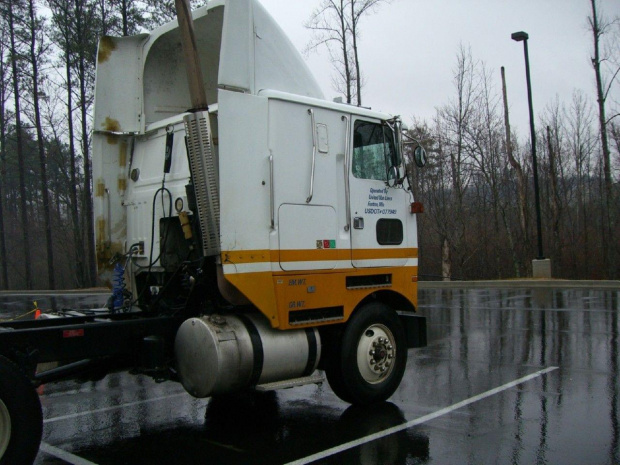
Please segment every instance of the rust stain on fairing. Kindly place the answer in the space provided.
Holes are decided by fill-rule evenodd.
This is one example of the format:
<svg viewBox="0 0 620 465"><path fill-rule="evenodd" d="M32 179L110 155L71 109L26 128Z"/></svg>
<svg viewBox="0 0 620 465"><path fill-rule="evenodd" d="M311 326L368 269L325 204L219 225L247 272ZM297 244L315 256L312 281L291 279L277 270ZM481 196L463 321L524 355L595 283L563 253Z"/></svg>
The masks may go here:
<svg viewBox="0 0 620 465"><path fill-rule="evenodd" d="M96 183L94 192L94 196L97 197L103 197L105 193L105 184L103 180L99 179Z"/></svg>
<svg viewBox="0 0 620 465"><path fill-rule="evenodd" d="M127 162L128 141L125 138L121 143L119 149L119 166L121 167L125 167Z"/></svg>
<svg viewBox="0 0 620 465"><path fill-rule="evenodd" d="M103 36L100 41L99 44L97 60L99 64L106 62L110 58L111 54L116 48L116 44L113 39L109 36Z"/></svg>
<svg viewBox="0 0 620 465"><path fill-rule="evenodd" d="M104 250L105 246L106 239L105 235L106 225L106 220L101 216L97 218L96 225L96 231L97 253Z"/></svg>
<svg viewBox="0 0 620 465"><path fill-rule="evenodd" d="M102 129L109 133L118 133L122 132L121 125L119 121L108 116L102 124ZM108 144L113 145L118 144L119 140L118 135L114 134L107 134L107 140Z"/></svg>
<svg viewBox="0 0 620 465"><path fill-rule="evenodd" d="M114 257L118 257L123 255L123 244L120 242L110 242L112 243L98 244L97 251L97 261L98 271L100 275L104 270L113 270L116 261L111 259Z"/></svg>
<svg viewBox="0 0 620 465"><path fill-rule="evenodd" d="M116 256L122 256L124 247L122 242L110 242L107 233L107 221L101 216L97 218L96 225L96 254L98 270L99 274L106 270L113 270L115 262L111 259Z"/></svg>

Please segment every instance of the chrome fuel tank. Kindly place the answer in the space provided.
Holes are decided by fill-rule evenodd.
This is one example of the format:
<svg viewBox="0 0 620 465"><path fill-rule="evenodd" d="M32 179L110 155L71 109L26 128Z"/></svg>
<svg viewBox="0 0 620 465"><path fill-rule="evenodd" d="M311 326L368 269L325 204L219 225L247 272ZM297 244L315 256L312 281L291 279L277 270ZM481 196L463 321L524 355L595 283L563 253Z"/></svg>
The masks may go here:
<svg viewBox="0 0 620 465"><path fill-rule="evenodd" d="M279 381L310 375L317 367L321 354L321 343L318 330L314 328L282 331L271 328L263 316L256 314L239 314L237 315L213 315L186 320L178 330L175 342L175 352L180 379L185 389L194 397L204 397L242 389L270 382Z"/></svg>

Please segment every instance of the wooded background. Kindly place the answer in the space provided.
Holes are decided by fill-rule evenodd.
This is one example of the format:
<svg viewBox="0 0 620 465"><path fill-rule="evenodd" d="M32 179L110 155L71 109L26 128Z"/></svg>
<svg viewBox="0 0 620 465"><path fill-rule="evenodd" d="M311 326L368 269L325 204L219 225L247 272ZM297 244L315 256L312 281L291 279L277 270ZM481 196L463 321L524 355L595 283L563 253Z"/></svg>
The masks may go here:
<svg viewBox="0 0 620 465"><path fill-rule="evenodd" d="M146 31L175 17L173 0L1 0L0 17L0 289L83 288L97 285L92 207L91 148L91 115L98 39L105 35L129 35ZM532 259L537 257L530 140L511 132L504 107L500 70L488 69L466 45L455 51L453 89L446 89L447 101L438 103L434 119L409 121L409 134L419 140L429 153L429 164L423 169L409 167L416 199L425 204L425 213L419 216L420 279L488 279L530 276ZM615 279L620 275L619 201L620 153L620 102L614 99L620 67L620 19L602 17L595 11L596 0L580 0L590 2L593 14L587 19L592 37L592 68L596 89L577 89L568 97L536 111L537 144L545 256L552 258L554 278ZM317 33L309 48L328 46L335 72L334 87L350 103L362 104L363 81L358 52L359 19L390 2L385 0L322 0L305 26ZM192 2L194 8L206 2Z"/></svg>

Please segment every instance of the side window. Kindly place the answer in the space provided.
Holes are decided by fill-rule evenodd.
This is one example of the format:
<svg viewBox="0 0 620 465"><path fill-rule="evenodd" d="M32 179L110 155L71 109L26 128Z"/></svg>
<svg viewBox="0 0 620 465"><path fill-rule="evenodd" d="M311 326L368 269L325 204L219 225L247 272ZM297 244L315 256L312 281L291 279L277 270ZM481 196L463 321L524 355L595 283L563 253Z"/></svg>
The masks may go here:
<svg viewBox="0 0 620 465"><path fill-rule="evenodd" d="M403 231L403 225L400 219L390 219L380 218L376 224L376 230L377 242L381 245L398 245L402 244L404 236Z"/></svg>
<svg viewBox="0 0 620 465"><path fill-rule="evenodd" d="M396 164L396 152L394 148L394 140L392 130L387 126L365 121L356 121L354 128L353 143L352 171L354 176L360 179L369 179L387 181L387 174L390 166Z"/></svg>

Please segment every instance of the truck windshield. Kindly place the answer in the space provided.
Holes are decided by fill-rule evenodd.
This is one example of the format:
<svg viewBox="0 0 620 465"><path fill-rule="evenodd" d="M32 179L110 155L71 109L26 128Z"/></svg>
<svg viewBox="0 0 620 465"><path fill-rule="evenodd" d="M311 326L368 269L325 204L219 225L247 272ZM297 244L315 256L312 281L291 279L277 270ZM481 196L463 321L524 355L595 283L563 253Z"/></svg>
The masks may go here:
<svg viewBox="0 0 620 465"><path fill-rule="evenodd" d="M394 134L390 127L386 125L365 121L356 121L354 128L354 142L352 164L352 172L355 177L361 179L367 179L387 181L389 167L398 165L398 161L394 143Z"/></svg>

